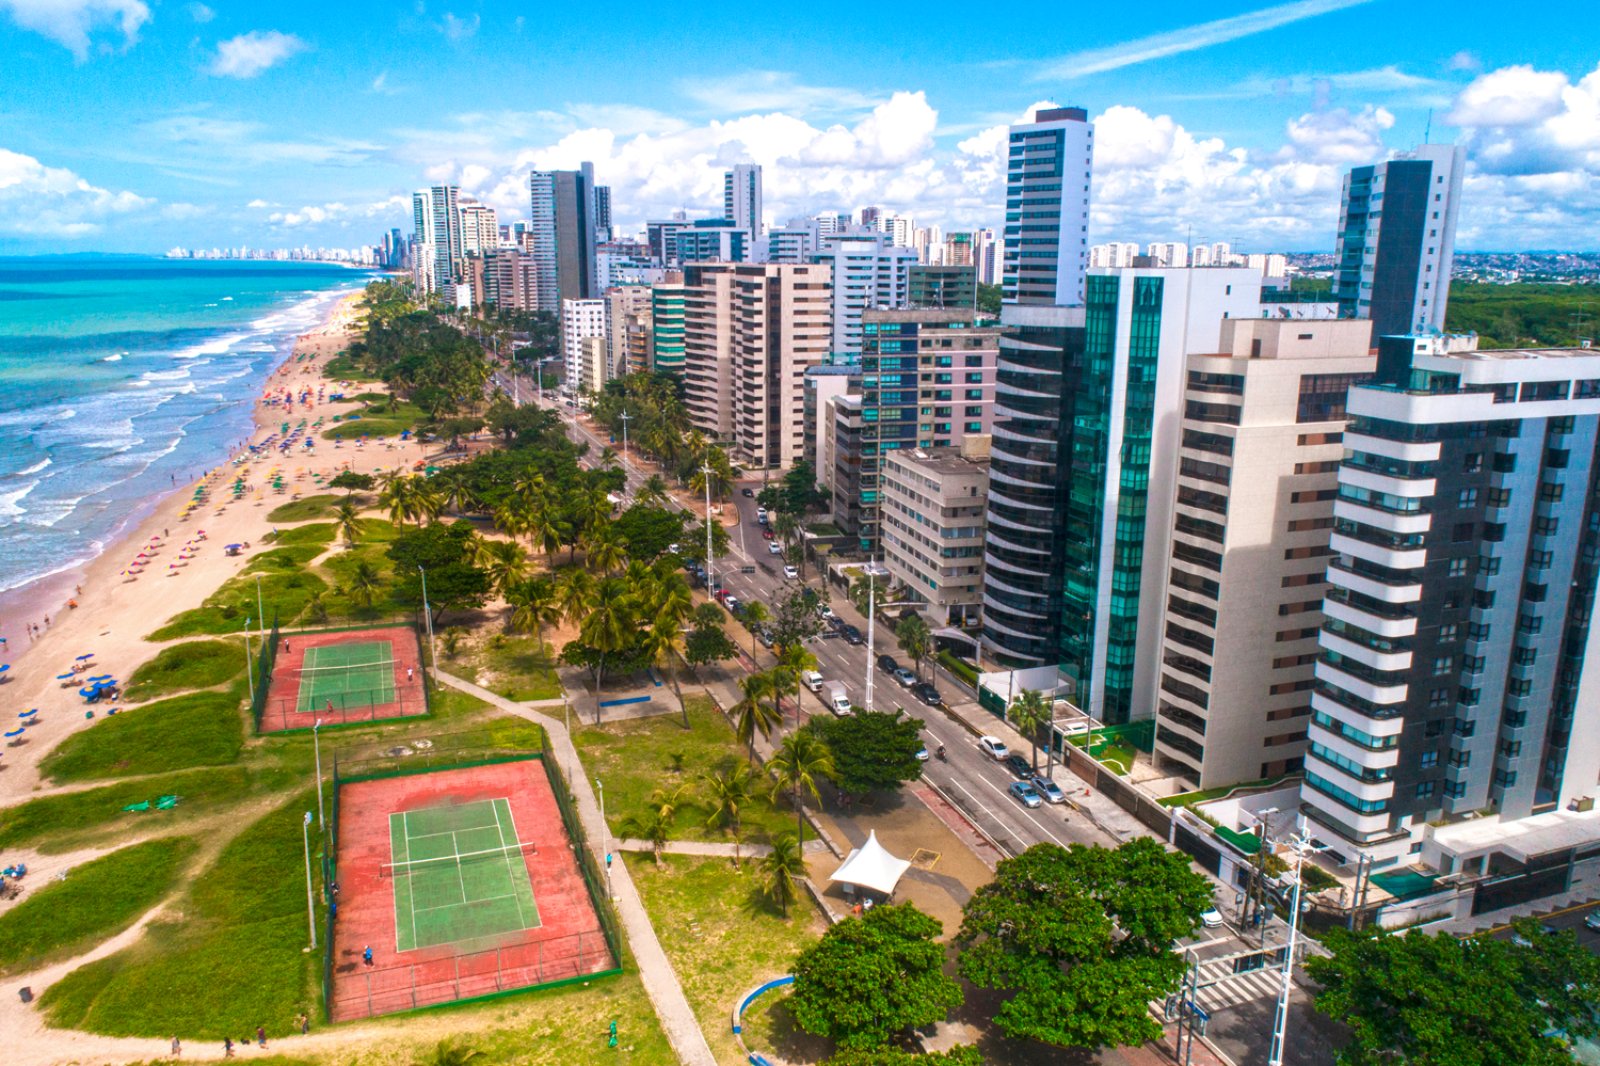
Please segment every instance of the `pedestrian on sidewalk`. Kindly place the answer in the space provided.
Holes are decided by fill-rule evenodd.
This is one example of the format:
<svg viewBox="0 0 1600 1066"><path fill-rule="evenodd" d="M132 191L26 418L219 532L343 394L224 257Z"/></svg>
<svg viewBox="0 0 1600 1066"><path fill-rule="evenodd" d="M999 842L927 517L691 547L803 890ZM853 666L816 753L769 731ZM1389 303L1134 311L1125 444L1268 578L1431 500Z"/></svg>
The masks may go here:
<svg viewBox="0 0 1600 1066"><path fill-rule="evenodd" d="M309 1031L309 1018L307 1014L302 1012L297 1019L302 1035L308 1035Z"/></svg>
<svg viewBox="0 0 1600 1066"><path fill-rule="evenodd" d="M235 1057L234 1049L234 1045L231 1037L225 1037L224 1042L224 1058L230 1059Z"/></svg>
<svg viewBox="0 0 1600 1066"><path fill-rule="evenodd" d="M171 1054L173 1058L177 1058L181 1057L182 1051L182 1046L180 1040L177 1036L172 1036L170 1044Z"/></svg>
<svg viewBox="0 0 1600 1066"><path fill-rule="evenodd" d="M267 1041L264 1026L258 1025L256 1032L258 1042L261 1049L266 1049L267 1045Z"/></svg>

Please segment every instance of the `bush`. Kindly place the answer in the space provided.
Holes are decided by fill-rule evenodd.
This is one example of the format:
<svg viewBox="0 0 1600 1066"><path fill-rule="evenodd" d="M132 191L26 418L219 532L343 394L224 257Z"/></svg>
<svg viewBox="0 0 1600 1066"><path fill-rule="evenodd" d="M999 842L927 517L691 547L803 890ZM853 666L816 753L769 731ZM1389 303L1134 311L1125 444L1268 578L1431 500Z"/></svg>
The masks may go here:
<svg viewBox="0 0 1600 1066"><path fill-rule="evenodd" d="M243 727L240 712L241 697L237 691L197 693L151 704L99 720L92 728L73 733L40 762L41 773L59 782L170 772L193 767L223 765L236 761L243 745Z"/></svg>
<svg viewBox="0 0 1600 1066"><path fill-rule="evenodd" d="M164 649L157 656L138 667L131 676L124 692L129 702L141 702L178 692L214 687L240 678L246 670L244 644L218 640L209 640L184 643Z"/></svg>
<svg viewBox="0 0 1600 1066"><path fill-rule="evenodd" d="M192 838L169 837L133 845L71 869L65 881L47 883L0 917L0 972L10 973L33 968L51 959L71 957L94 944L121 932L168 893L197 845Z"/></svg>

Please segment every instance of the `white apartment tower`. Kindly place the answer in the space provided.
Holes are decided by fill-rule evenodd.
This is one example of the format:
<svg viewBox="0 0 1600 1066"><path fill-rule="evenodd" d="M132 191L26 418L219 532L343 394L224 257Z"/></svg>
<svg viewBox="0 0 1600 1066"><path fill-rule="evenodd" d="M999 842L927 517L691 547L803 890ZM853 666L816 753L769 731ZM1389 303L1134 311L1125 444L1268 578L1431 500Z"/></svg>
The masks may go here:
<svg viewBox="0 0 1600 1066"><path fill-rule="evenodd" d="M1088 226L1093 129L1083 108L1038 109L1033 122L1010 127L1009 141L1002 291L1003 302L1052 306L1082 305L1088 261Z"/></svg>
<svg viewBox="0 0 1600 1066"><path fill-rule="evenodd" d="M737 164L724 175L724 206L723 217L733 221L737 228L748 230L753 238L759 238L762 231L763 208L762 193L762 167L757 164Z"/></svg>

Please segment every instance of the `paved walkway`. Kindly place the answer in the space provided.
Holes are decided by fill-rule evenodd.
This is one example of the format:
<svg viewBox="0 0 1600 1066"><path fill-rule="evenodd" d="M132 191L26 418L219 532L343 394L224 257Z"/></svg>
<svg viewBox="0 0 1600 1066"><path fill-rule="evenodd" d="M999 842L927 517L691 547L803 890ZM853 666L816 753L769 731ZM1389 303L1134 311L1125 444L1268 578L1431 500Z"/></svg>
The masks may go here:
<svg viewBox="0 0 1600 1066"><path fill-rule="evenodd" d="M688 1066L716 1066L716 1062L677 976L663 950L624 862L614 862L609 871L613 898L645 988L665 1032L680 1061ZM552 752L565 772L582 822L599 859L605 862L600 843L608 836L594 791L562 722L437 669L433 674L440 683L470 694L502 710L543 726L549 738Z"/></svg>
<svg viewBox="0 0 1600 1066"><path fill-rule="evenodd" d="M669 840L662 847L662 853L708 857L718 857L751 859L769 855L772 849L769 845L745 843L736 848L732 843L720 842ZM651 852L655 849L649 841L638 839L621 839L615 842L618 850L633 852ZM803 851L816 852L826 851L827 847L822 841L813 839L804 842Z"/></svg>

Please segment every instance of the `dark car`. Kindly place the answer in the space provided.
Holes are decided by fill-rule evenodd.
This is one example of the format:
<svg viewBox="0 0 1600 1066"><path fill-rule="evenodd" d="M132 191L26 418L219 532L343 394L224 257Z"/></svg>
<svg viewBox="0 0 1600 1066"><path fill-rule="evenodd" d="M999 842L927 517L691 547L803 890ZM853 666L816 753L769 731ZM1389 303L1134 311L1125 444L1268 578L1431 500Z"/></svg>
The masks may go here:
<svg viewBox="0 0 1600 1066"><path fill-rule="evenodd" d="M940 706L943 701L936 686L928 682L921 682L912 687L911 692L913 696L923 703L929 706Z"/></svg>
<svg viewBox="0 0 1600 1066"><path fill-rule="evenodd" d="M1033 774L1032 768L1028 759L1020 754L1011 754L1003 760L1003 765L1017 778L1031 781Z"/></svg>
<svg viewBox="0 0 1600 1066"><path fill-rule="evenodd" d="M876 663L879 668L891 674L897 670L899 665L894 657L888 654L881 654L877 656Z"/></svg>
<svg viewBox="0 0 1600 1066"><path fill-rule="evenodd" d="M741 488L741 496L748 498L753 498L755 494L752 488Z"/></svg>
<svg viewBox="0 0 1600 1066"><path fill-rule="evenodd" d="M859 628L850 624L846 624L841 631L842 635L848 644L855 645L860 645L865 642L864 638Z"/></svg>

